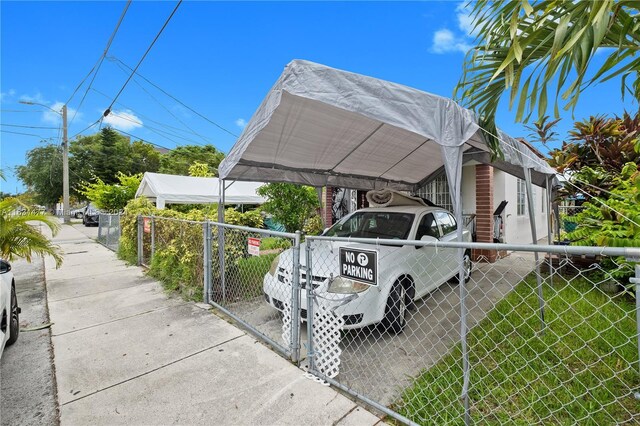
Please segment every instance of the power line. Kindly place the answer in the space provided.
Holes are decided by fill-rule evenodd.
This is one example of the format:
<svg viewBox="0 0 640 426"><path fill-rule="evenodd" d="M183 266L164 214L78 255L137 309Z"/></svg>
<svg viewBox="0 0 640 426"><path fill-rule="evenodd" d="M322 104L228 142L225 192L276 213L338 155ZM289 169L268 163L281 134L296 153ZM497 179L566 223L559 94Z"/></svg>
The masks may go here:
<svg viewBox="0 0 640 426"><path fill-rule="evenodd" d="M160 30L157 34L148 48L121 88L120 90L114 98L111 104L104 113L103 116L105 117L109 114L112 107L115 102L128 84L131 79L150 51L166 27L181 4L183 0L179 0L177 4L169 16Z"/></svg>
<svg viewBox="0 0 640 426"><path fill-rule="evenodd" d="M123 131L119 129L113 129L118 132L126 135L148 144L155 146L159 148L166 149L167 151L171 151L172 149L155 143L144 139L130 133Z"/></svg>
<svg viewBox="0 0 640 426"><path fill-rule="evenodd" d="M136 111L132 108L126 105L121 102L115 102L120 106L134 113L138 116L148 121L155 123L164 128L167 128L172 130L187 133L191 133L187 131L173 126L171 126L166 124L152 119ZM202 143L191 139L185 138L181 136L174 133L170 133L167 130L166 133L183 139L198 145L203 145ZM149 126L129 119L121 115L116 116L125 120L140 124L144 127L151 129L153 128ZM92 90L108 99L113 99L97 89L93 88ZM209 142L206 143L210 144Z"/></svg>
<svg viewBox="0 0 640 426"><path fill-rule="evenodd" d="M4 109L0 109L0 112L4 112L21 113L39 113L44 111L31 109L29 110L22 110Z"/></svg>
<svg viewBox="0 0 640 426"><path fill-rule="evenodd" d="M73 122L96 78L103 62L114 39L124 18L131 3L131 0L128 0L114 29L108 41L104 51L98 61L97 66L95 64L90 74L95 68L95 72L84 93L78 106L75 110L73 115L69 123L70 126ZM75 94L76 90L72 96L72 98ZM86 80L86 78L82 81ZM66 103L68 103L71 99Z"/></svg>
<svg viewBox="0 0 640 426"><path fill-rule="evenodd" d="M69 140L74 139L74 138L90 128L94 126L102 121L102 116L101 118L97 120L82 130L76 133L72 136L68 138Z"/></svg>
<svg viewBox="0 0 640 426"><path fill-rule="evenodd" d="M0 123L0 126L15 127L21 128L40 129L51 129L58 130L59 128L60 127L40 126L34 126L20 125L12 124Z"/></svg>
<svg viewBox="0 0 640 426"><path fill-rule="evenodd" d="M183 102L167 92L156 84L151 81L139 73L138 72L134 72L137 76L141 78L161 92L175 101L187 109L218 128L227 133L237 138L238 135L230 131L187 105ZM133 69L117 57L112 56L107 58L109 60L116 61L118 62L130 70Z"/></svg>
<svg viewBox="0 0 640 426"><path fill-rule="evenodd" d="M0 132L5 133L7 133L21 135L36 137L37 137L43 140L46 140L55 139L51 137L47 137L35 134L29 133L19 132L4 130L0 130Z"/></svg>

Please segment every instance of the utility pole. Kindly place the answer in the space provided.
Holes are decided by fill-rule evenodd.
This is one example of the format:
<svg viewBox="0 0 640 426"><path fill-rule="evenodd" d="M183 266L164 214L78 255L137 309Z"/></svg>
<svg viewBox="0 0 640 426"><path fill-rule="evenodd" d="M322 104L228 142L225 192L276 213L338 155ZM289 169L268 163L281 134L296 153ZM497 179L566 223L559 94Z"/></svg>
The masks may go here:
<svg viewBox="0 0 640 426"><path fill-rule="evenodd" d="M68 142L67 117L67 108L66 104L62 106L63 141L63 222L66 224L70 223L70 213L69 190L69 174L68 155L69 151Z"/></svg>

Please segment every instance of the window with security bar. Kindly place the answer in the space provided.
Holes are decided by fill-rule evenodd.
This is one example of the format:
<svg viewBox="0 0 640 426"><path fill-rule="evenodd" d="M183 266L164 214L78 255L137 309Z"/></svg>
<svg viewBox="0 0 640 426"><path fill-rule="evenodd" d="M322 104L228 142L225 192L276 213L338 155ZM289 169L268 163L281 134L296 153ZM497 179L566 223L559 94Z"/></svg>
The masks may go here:
<svg viewBox="0 0 640 426"><path fill-rule="evenodd" d="M452 211L453 207L450 194L449 187L446 175L442 175L427 184L417 192L418 196L428 199L437 205Z"/></svg>

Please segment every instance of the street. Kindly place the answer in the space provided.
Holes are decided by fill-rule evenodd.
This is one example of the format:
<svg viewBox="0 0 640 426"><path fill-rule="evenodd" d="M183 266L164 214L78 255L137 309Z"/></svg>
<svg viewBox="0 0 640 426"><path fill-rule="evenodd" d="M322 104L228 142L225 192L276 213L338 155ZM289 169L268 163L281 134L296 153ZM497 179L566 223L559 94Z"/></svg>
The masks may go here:
<svg viewBox="0 0 640 426"><path fill-rule="evenodd" d="M18 300L21 308L20 325L21 330L18 341L14 345L5 348L0 365L0 425L59 425L57 401L50 328L46 327L39 330L28 331L49 324L45 278L44 263L42 258L36 257L31 264L23 260L19 260L12 262Z"/></svg>

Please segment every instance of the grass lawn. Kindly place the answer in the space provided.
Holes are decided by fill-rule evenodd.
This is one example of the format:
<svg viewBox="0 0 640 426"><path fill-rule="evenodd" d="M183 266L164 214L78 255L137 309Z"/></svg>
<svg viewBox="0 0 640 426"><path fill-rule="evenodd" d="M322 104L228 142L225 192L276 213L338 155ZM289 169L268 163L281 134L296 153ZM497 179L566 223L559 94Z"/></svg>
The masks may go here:
<svg viewBox="0 0 640 426"><path fill-rule="evenodd" d="M574 278L569 284L556 274L552 285L544 284L547 327L544 334L540 333L535 276L530 276L494 308L485 319L468 334L468 345L471 371L469 393L472 419L474 424L567 424L605 425L619 423L640 424L640 401L635 399L633 393L640 391L635 310L635 302L627 295L612 297L603 293L582 277ZM419 424L464 424L464 410L460 397L462 386L462 360L459 344L445 358L420 376L392 408Z"/></svg>

